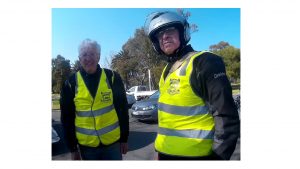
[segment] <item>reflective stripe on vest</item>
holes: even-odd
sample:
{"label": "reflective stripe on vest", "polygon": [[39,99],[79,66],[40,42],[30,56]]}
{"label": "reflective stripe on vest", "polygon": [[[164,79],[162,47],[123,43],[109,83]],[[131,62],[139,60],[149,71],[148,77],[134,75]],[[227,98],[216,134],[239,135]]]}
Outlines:
{"label": "reflective stripe on vest", "polygon": [[76,131],[82,134],[91,135],[98,136],[99,134],[99,136],[107,133],[110,132],[119,127],[119,125],[117,121],[116,123],[115,123],[111,125],[98,130],[93,130],[77,127],[76,126]]}
{"label": "reflective stripe on vest", "polygon": [[76,74],[76,89],[77,91],[75,95],[74,101],[76,109],[75,125],[76,129],[76,136],[79,144],[91,147],[97,147],[101,143],[105,145],[111,144],[117,141],[120,137],[120,131],[119,122],[116,111],[113,105],[113,98],[112,91],[107,79],[104,69],[102,69],[98,86],[95,98],[93,98],[89,92],[81,75],[79,71]]}
{"label": "reflective stripe on vest", "polygon": [[93,111],[94,112],[88,111],[80,111],[76,112],[76,115],[82,117],[92,117],[102,115],[106,113],[108,113],[114,109],[114,106],[112,105],[105,107],[101,109]]}
{"label": "reflective stripe on vest", "polygon": [[172,136],[183,137],[190,138],[207,139],[213,139],[213,135],[214,135],[213,131],[209,130],[190,130],[192,129],[186,130],[178,130],[170,129],[159,127],[158,129],[158,133],[165,135]]}
{"label": "reflective stripe on vest", "polygon": [[208,107],[206,106],[189,106],[191,107],[184,106],[180,106],[170,105],[158,102],[158,108],[159,110],[173,114],[188,116],[192,116],[196,115],[207,114],[208,110]]}
{"label": "reflective stripe on vest", "polygon": [[158,121],[159,123],[158,134],[155,141],[155,149],[160,152],[166,154],[178,156],[197,157],[211,155],[214,132],[214,120],[207,107],[204,100],[195,94],[190,84],[190,76],[193,69],[193,60],[204,52],[194,54],[193,56],[187,58],[181,66],[167,76],[165,80],[163,77],[166,67],[163,71],[159,84],[160,95],[158,103]]}

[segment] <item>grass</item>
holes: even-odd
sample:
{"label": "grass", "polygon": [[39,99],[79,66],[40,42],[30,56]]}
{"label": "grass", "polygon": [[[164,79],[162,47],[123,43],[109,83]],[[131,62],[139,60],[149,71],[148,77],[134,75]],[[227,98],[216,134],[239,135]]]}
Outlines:
{"label": "grass", "polygon": [[232,90],[232,94],[235,95],[236,94],[240,94],[240,89],[234,89],[236,90]]}
{"label": "grass", "polygon": [[52,94],[52,110],[55,110],[60,109],[59,96],[59,94]]}
{"label": "grass", "polygon": [[52,110],[56,110],[61,108],[60,107],[59,100],[52,100]]}
{"label": "grass", "polygon": [[240,94],[240,83],[236,83],[238,84],[231,84],[232,88],[232,93],[233,95],[238,94]]}

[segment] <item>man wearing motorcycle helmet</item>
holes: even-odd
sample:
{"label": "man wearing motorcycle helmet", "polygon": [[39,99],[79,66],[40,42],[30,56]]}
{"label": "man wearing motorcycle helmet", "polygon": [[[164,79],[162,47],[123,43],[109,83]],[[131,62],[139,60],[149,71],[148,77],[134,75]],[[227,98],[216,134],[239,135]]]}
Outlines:
{"label": "man wearing motorcycle helmet", "polygon": [[167,57],[168,63],[164,69],[159,83],[160,97],[158,101],[158,133],[155,142],[155,148],[158,153],[158,160],[229,160],[235,148],[240,132],[240,122],[238,113],[232,97],[232,89],[229,81],[226,75],[225,66],[222,58],[212,53],[204,51],[198,52],[193,49],[188,43],[190,39],[190,29],[189,24],[185,18],[175,12],[166,11],[151,13],[147,18],[145,24],[145,31],[151,41],[156,52]]}

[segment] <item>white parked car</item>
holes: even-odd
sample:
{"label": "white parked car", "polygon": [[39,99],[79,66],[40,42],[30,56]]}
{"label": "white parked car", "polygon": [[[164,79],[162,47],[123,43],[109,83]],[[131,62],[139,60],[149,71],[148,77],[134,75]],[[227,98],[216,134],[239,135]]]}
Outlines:
{"label": "white parked car", "polygon": [[145,86],[134,86],[132,87],[128,90],[125,92],[130,95],[134,95],[136,101],[138,101],[150,96],[158,90],[154,90],[150,91],[146,89],[148,88]]}

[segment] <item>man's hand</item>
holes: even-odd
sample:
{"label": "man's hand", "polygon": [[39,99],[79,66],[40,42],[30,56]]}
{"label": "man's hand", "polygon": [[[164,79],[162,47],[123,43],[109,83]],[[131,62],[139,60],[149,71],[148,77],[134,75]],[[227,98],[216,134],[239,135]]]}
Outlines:
{"label": "man's hand", "polygon": [[128,150],[128,143],[120,143],[120,151],[122,154],[126,154]]}
{"label": "man's hand", "polygon": [[71,156],[72,160],[81,160],[81,157],[79,152],[77,151],[73,152],[71,152]]}

